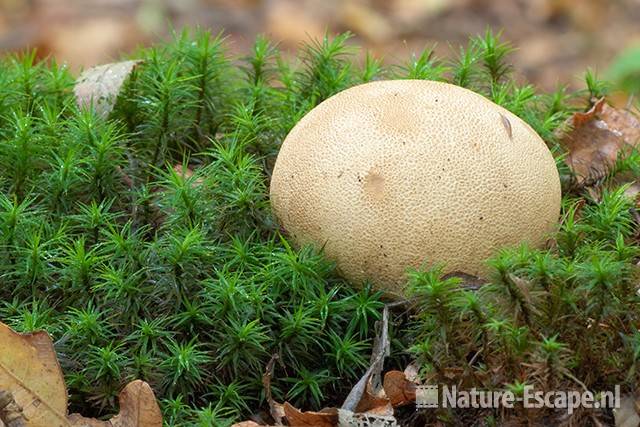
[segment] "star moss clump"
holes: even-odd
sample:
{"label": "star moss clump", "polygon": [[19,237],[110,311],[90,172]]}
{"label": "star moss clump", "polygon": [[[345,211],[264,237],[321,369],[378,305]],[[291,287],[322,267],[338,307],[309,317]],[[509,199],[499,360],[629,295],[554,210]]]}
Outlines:
{"label": "star moss clump", "polygon": [[[123,87],[109,118],[75,105],[72,75],[53,60],[38,62],[34,52],[0,59],[0,318],[22,333],[42,329],[51,333],[67,380],[72,410],[99,417],[114,410],[117,394],[128,380],[139,378],[150,383],[161,400],[166,425],[225,425],[266,407],[261,377],[269,359],[278,354],[272,387],[273,397],[310,409],[339,404],[366,369],[383,303],[381,294],[368,287],[354,288],[335,276],[333,264],[311,248],[293,249],[270,215],[268,200],[269,175],[280,143],[298,120],[319,102],[352,85],[386,77],[445,80],[481,93],[528,121],[557,154],[557,164],[566,182],[572,181],[555,138],[573,109],[583,107],[590,95],[599,95],[605,87],[590,74],[588,92],[571,93],[562,88],[551,94],[539,94],[533,86],[514,82],[507,60],[511,47],[490,32],[475,38],[451,60],[439,60],[429,48],[398,66],[388,67],[368,54],[361,61],[345,34],[301,46],[296,64],[284,59],[272,43],[259,37],[245,58],[230,58],[223,37],[202,31],[184,31],[170,41],[136,53],[141,61]],[[492,262],[495,278],[478,291],[462,287],[456,279],[443,279],[440,270],[412,271],[407,283],[416,310],[396,312],[391,326],[393,354],[386,366],[401,368],[414,358],[422,364],[424,374],[445,382],[464,380],[483,387],[589,387],[636,383],[640,343],[635,274],[638,251],[633,203],[612,183],[598,202],[567,191],[562,225],[552,250],[503,250]],[[456,413],[442,412],[440,419],[454,419]],[[636,162],[625,160],[626,169],[635,169]]]}

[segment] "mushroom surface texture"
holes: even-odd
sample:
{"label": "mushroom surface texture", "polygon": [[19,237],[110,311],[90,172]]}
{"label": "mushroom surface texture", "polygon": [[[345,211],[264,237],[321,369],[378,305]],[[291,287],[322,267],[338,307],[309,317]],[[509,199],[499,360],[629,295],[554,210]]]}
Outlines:
{"label": "mushroom surface texture", "polygon": [[408,267],[419,268],[443,263],[446,272],[459,272],[482,277],[487,274],[486,260],[503,247],[513,247],[525,242],[534,247],[543,246],[556,225],[560,213],[561,193],[560,179],[553,156],[544,142],[530,126],[512,113],[474,92],[451,84],[420,80],[390,80],[363,84],[343,91],[322,102],[302,118],[283,141],[273,172],[270,190],[272,208],[280,224],[297,245],[313,244],[336,262],[338,272],[355,285],[368,281],[390,294],[402,295]]}

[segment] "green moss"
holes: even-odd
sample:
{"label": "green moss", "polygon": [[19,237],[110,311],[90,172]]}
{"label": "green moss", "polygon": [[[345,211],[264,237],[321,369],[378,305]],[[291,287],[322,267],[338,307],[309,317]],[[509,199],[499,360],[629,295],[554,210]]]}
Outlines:
{"label": "green moss", "polygon": [[[385,67],[369,54],[360,65],[346,34],[308,44],[300,50],[300,64],[290,65],[266,39],[258,38],[249,56],[239,59],[227,56],[224,38],[200,31],[177,34],[172,41],[136,53],[144,61],[127,81],[108,120],[75,106],[70,73],[53,62],[36,63],[33,52],[0,60],[0,296],[0,317],[21,332],[45,328],[53,336],[69,386],[72,410],[102,416],[113,410],[117,393],[126,382],[137,377],[148,381],[161,399],[167,425],[223,425],[265,406],[261,377],[268,360],[279,354],[272,387],[275,398],[313,409],[339,403],[365,369],[382,306],[381,293],[353,288],[335,276],[333,265],[311,248],[293,249],[280,233],[268,209],[268,177],[282,139],[301,117],[322,100],[351,85],[386,77],[443,79],[478,91],[528,121],[558,155],[558,164],[565,181],[571,181],[556,140],[556,132],[573,110],[586,105],[585,97],[562,88],[551,94],[539,94],[533,86],[515,84],[506,57],[512,48],[490,32],[474,39],[452,61],[437,59],[429,48],[399,67]],[[387,366],[401,368],[413,357],[424,363],[423,371],[448,382],[448,369],[459,368],[482,387],[527,383],[576,385],[567,379],[574,375],[588,386],[635,383],[639,348],[634,269],[639,251],[634,239],[636,224],[622,189],[611,187],[599,203],[566,194],[564,220],[553,251],[504,250],[492,261],[496,280],[478,291],[464,290],[455,279],[441,279],[441,270],[411,272],[408,282],[420,315],[396,314],[392,326],[393,355]],[[587,81],[591,95],[601,94],[604,86],[589,73]],[[621,170],[637,171],[637,155],[620,161]]]}

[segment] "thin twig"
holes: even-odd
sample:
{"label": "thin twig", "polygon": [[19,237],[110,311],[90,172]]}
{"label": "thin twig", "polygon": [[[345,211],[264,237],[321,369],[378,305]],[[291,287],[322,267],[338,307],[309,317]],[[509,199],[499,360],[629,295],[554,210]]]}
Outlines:
{"label": "thin twig", "polygon": [[270,412],[273,419],[274,419],[275,425],[279,426],[283,425],[282,422],[283,413],[282,406],[273,399],[271,391],[271,379],[273,375],[274,370],[276,361],[279,359],[279,355],[276,353],[274,353],[271,358],[266,367],[265,372],[262,377],[262,381],[265,392],[265,396],[270,408]]}

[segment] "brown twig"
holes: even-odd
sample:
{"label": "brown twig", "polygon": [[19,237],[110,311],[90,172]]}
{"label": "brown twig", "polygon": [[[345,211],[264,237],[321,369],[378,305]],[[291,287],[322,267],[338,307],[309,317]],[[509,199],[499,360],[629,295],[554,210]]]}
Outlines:
{"label": "brown twig", "polygon": [[276,362],[279,358],[279,354],[274,353],[271,358],[266,367],[265,372],[262,377],[262,381],[265,392],[265,396],[267,401],[269,405],[271,415],[276,425],[279,426],[283,425],[282,420],[284,413],[282,405],[278,403],[273,399],[270,386]]}

